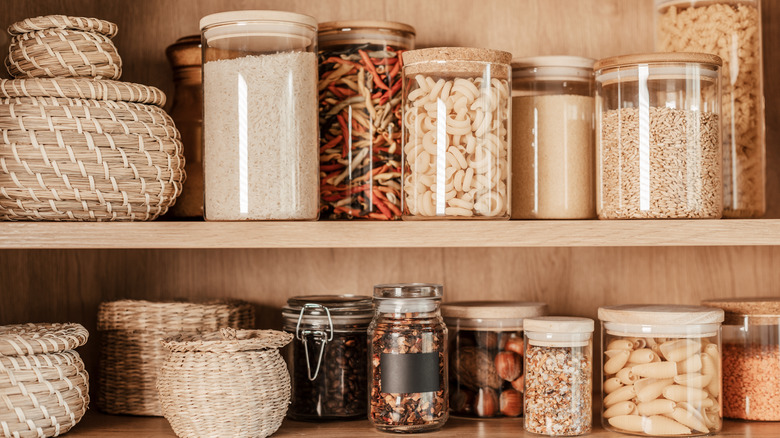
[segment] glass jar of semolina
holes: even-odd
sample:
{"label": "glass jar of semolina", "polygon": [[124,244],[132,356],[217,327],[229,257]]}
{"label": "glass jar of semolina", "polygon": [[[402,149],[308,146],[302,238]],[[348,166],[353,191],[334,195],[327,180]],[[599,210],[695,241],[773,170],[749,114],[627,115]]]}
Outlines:
{"label": "glass jar of semolina", "polygon": [[625,433],[652,436],[690,436],[705,435],[719,432],[722,426],[721,355],[721,324],[725,317],[723,310],[697,306],[625,305],[599,308],[598,315],[602,323],[603,369],[602,393],[603,397],[602,424],[608,430]]}

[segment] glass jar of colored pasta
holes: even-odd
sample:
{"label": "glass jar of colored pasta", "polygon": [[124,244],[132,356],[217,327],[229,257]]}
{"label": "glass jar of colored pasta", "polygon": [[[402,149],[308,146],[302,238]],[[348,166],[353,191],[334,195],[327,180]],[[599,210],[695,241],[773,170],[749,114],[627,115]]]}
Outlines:
{"label": "glass jar of colored pasta", "polygon": [[493,50],[455,47],[423,49],[405,52],[402,56],[404,64],[403,161],[403,220],[438,219],[509,219],[511,212],[511,134],[510,124],[511,53]]}
{"label": "glass jar of colored pasta", "polygon": [[380,21],[338,21],[319,24],[319,98],[321,219],[349,219],[394,220],[401,218],[401,150],[402,52],[414,48],[415,29],[405,24]]}
{"label": "glass jar of colored pasta", "polygon": [[639,435],[658,436],[690,436],[705,435],[719,432],[722,426],[721,353],[721,324],[725,317],[723,310],[696,306],[638,305],[599,307],[598,314],[602,324],[603,370],[603,397],[602,424],[608,430]]}

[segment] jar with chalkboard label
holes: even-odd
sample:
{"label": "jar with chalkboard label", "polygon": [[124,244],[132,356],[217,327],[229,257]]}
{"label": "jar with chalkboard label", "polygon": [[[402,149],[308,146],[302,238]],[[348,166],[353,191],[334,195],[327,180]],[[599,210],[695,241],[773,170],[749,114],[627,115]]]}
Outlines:
{"label": "jar with chalkboard label", "polygon": [[448,420],[447,341],[447,330],[440,312],[442,285],[414,283],[408,284],[379,285],[374,287],[374,317],[369,328],[369,378],[370,384],[369,407],[369,419],[378,430],[393,432],[420,432],[438,429]]}

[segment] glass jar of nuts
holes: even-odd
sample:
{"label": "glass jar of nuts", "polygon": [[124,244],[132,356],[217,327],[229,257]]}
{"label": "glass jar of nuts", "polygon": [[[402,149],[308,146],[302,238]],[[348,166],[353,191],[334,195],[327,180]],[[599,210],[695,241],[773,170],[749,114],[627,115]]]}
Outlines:
{"label": "glass jar of nuts", "polygon": [[442,306],[442,313],[450,334],[449,348],[450,408],[454,415],[486,418],[491,417],[517,417],[522,415],[523,405],[523,319],[546,314],[546,305],[542,303],[526,302],[485,302],[463,302],[449,303]]}

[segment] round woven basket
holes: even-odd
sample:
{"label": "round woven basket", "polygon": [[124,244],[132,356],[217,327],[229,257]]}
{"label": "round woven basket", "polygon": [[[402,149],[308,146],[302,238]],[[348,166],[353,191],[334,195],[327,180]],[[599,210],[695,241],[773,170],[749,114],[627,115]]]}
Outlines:
{"label": "round woven basket", "polygon": [[101,303],[98,312],[98,330],[100,334],[100,352],[97,399],[98,407],[106,413],[158,416],[162,415],[156,384],[160,369],[169,352],[162,345],[162,339],[179,334],[193,334],[213,331],[228,327],[247,329],[254,327],[254,307],[247,303],[236,301],[213,302],[200,304],[179,302],[158,302],[123,300]]}
{"label": "round woven basket", "polygon": [[0,326],[0,437],[32,438],[57,436],[66,432],[79,422],[87,410],[89,402],[88,387],[88,375],[79,354],[72,350],[86,343],[88,336],[86,329],[78,324],[26,324],[20,325]]}
{"label": "round woven basket", "polygon": [[158,385],[164,415],[178,437],[203,437],[207,436],[234,437],[266,437],[278,430],[285,416],[290,399],[290,379],[286,365],[278,350],[292,340],[292,334],[271,330],[258,331],[224,329],[219,332],[193,336],[183,336],[167,339],[164,344],[172,353],[162,368]]}
{"label": "round woven basket", "polygon": [[111,38],[117,34],[117,26],[112,23],[94,18],[76,17],[61,15],[48,15],[23,20],[10,26],[8,31],[12,36],[6,67],[11,75],[17,78],[55,77],[88,77],[98,79],[120,79],[122,71],[122,61]]}
{"label": "round woven basket", "polygon": [[152,220],[165,213],[180,193],[184,178],[184,160],[179,133],[170,117],[161,107],[165,101],[165,95],[157,88],[122,82],[81,79],[28,79],[24,80],[0,80],[0,218],[8,220],[103,221],[125,221]]}

